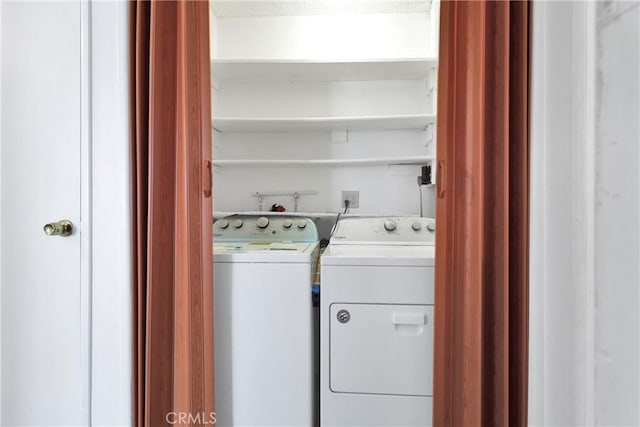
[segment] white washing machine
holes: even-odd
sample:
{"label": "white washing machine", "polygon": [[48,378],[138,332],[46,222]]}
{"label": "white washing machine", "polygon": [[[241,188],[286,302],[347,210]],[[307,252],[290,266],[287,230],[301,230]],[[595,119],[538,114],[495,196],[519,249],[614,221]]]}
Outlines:
{"label": "white washing machine", "polygon": [[417,217],[393,218],[347,218],[338,222],[330,243],[321,258],[320,323],[321,337],[320,402],[322,426],[426,426],[432,424],[434,283],[434,245],[435,223],[433,219]]}
{"label": "white washing machine", "polygon": [[314,398],[312,339],[312,278],[318,247],[318,234],[314,222],[308,218],[277,216],[234,216],[214,222],[214,277],[215,389],[217,426],[312,426]]}

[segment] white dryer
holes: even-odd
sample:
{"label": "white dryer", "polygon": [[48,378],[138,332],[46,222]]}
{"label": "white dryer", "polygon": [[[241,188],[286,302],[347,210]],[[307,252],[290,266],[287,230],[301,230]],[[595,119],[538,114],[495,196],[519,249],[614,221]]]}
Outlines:
{"label": "white dryer", "polygon": [[215,221],[214,226],[214,305],[216,426],[312,426],[314,403],[312,337],[312,278],[318,245],[318,234],[314,222],[308,218],[277,216],[235,216]]}
{"label": "white dryer", "polygon": [[321,259],[320,320],[321,338],[320,402],[322,426],[426,426],[432,424],[434,284],[434,245],[435,223],[433,219],[417,217],[393,218],[347,218],[338,222],[331,241]]}

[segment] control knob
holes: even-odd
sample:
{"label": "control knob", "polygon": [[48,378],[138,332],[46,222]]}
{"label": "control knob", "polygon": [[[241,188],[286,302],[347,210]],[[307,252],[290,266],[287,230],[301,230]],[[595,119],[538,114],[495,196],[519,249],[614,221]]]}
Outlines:
{"label": "control knob", "polygon": [[412,229],[416,231],[420,231],[422,228],[422,224],[419,222],[417,221],[412,223]]}
{"label": "control knob", "polygon": [[218,225],[221,229],[225,229],[228,228],[229,224],[229,221],[226,219],[221,219],[217,221]]}
{"label": "control knob", "polygon": [[241,228],[243,224],[243,220],[241,219],[237,219],[233,221],[233,224],[234,228]]}
{"label": "control knob", "polygon": [[307,225],[307,224],[306,220],[298,220],[296,223],[297,227],[301,229],[304,229]]}
{"label": "control knob", "polygon": [[282,224],[284,228],[289,229],[293,225],[293,221],[290,219],[285,219]]}
{"label": "control knob", "polygon": [[426,227],[428,231],[433,232],[435,231],[435,223],[428,223]]}
{"label": "control knob", "polygon": [[256,224],[259,228],[263,229],[266,228],[269,224],[269,219],[266,217],[262,216],[257,219]]}
{"label": "control knob", "polygon": [[387,231],[391,232],[395,230],[396,229],[396,225],[395,221],[389,220],[388,220],[384,222],[384,227]]}

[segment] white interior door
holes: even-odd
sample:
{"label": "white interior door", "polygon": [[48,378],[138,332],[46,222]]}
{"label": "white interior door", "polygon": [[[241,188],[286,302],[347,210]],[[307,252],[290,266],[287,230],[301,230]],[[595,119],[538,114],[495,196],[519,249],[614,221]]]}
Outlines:
{"label": "white interior door", "polygon": [[[81,166],[84,126],[82,113],[84,89],[83,56],[82,16],[86,6],[75,2],[1,2],[2,73],[1,194],[2,211],[1,224],[1,350],[1,407],[2,425],[83,425],[88,423],[89,346],[88,333],[88,284],[86,266],[88,220],[80,216],[86,212],[86,186],[81,185],[85,173]],[[43,232],[43,224],[62,219],[70,220],[75,227],[70,237],[48,236]]]}

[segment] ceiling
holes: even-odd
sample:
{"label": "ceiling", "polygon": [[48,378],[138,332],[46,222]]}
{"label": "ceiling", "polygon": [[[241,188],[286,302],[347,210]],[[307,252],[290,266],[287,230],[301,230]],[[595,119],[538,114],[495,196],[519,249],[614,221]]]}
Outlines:
{"label": "ceiling", "polygon": [[282,16],[313,15],[344,14],[425,13],[430,10],[431,0],[263,0],[259,1],[247,0],[210,0],[212,12],[219,18],[236,17],[259,17]]}

